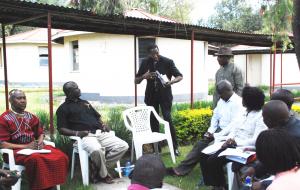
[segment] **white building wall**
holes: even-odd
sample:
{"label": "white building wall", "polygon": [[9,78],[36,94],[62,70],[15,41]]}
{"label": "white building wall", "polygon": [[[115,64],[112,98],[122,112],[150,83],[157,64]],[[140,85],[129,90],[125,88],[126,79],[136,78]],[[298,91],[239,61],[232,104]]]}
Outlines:
{"label": "white building wall", "polygon": [[[257,86],[261,84],[262,79],[261,75],[262,71],[261,64],[261,55],[259,54],[248,54],[247,57],[247,62],[246,59],[246,55],[238,55],[234,56],[234,61],[235,63],[242,71],[244,83],[248,83],[252,86]],[[247,77],[246,74],[246,61],[247,63]]]}
{"label": "white building wall", "polygon": [[[173,59],[177,68],[178,68],[183,75],[183,80],[176,84],[172,85],[172,91],[174,95],[179,94],[190,94],[191,90],[191,41],[189,40],[174,39],[164,38],[157,38],[156,42],[160,50],[160,54],[169,58]],[[194,94],[203,94],[207,95],[208,89],[208,82],[207,75],[205,70],[206,58],[205,54],[209,51],[205,47],[205,42],[201,41],[194,41],[194,74],[193,72],[194,80]]]}
{"label": "white building wall", "polygon": [[[65,38],[65,52],[70,55],[67,63],[68,69],[67,76],[68,80],[73,80],[77,82],[83,92],[96,93],[100,93],[101,96],[134,96],[134,40],[133,36],[125,35],[95,34],[84,35]],[[78,40],[79,48],[79,71],[75,72],[72,72],[71,41]]]}
{"label": "white building wall", "polygon": [[[43,82],[48,82],[49,78],[48,71],[48,66],[40,66],[39,61],[39,45],[44,47],[48,44],[7,44],[7,62],[8,82],[18,83]],[[62,56],[62,52],[63,46],[58,44],[53,44],[52,50],[53,56],[53,68],[58,68],[60,63],[60,59]],[[59,72],[53,72],[53,82],[59,82],[61,73]],[[0,80],[4,80],[4,76],[3,65],[0,69]]]}
{"label": "white building wall", "polygon": [[[289,54],[283,54],[282,61],[283,65],[282,74],[282,82],[285,83],[299,83],[300,81],[300,72],[298,67],[298,63],[295,54],[291,54],[287,53]],[[270,83],[270,55],[265,53],[262,57],[262,84],[267,85],[271,84]],[[278,84],[281,82],[281,55],[277,53],[276,57],[275,74],[275,83]]]}

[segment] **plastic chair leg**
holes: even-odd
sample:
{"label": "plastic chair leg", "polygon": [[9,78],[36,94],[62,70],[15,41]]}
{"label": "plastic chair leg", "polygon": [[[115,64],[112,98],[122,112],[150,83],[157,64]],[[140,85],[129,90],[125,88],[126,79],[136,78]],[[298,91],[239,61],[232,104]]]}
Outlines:
{"label": "plastic chair leg", "polygon": [[137,160],[141,157],[143,153],[143,148],[142,150],[143,144],[135,144],[136,159]]}
{"label": "plastic chair leg", "polygon": [[133,162],[134,152],[135,148],[134,147],[134,142],[132,138],[132,143],[131,156],[131,162]]}
{"label": "plastic chair leg", "polygon": [[74,172],[75,158],[75,150],[73,149],[72,157],[71,170],[71,178],[72,180],[74,176]]}
{"label": "plastic chair leg", "polygon": [[158,145],[159,147],[159,142],[155,142],[154,145],[154,149],[156,154],[159,154],[159,149]]}
{"label": "plastic chair leg", "polygon": [[235,175],[233,171],[232,170],[232,162],[230,162],[226,164],[227,175],[228,183],[228,190],[233,190],[234,188],[234,181]]}
{"label": "plastic chair leg", "polygon": [[121,171],[120,161],[117,161],[117,166],[119,177],[122,178],[122,169]]}
{"label": "plastic chair leg", "polygon": [[21,179],[20,177],[18,181],[13,187],[12,185],[11,190],[20,190],[21,188]]}
{"label": "plastic chair leg", "polygon": [[167,140],[170,152],[172,160],[175,165],[176,162],[176,158],[175,157],[173,144],[172,139],[168,138]]}
{"label": "plastic chair leg", "polygon": [[79,153],[80,161],[81,169],[82,177],[83,185],[89,185],[89,166],[88,153],[84,151],[80,152]]}

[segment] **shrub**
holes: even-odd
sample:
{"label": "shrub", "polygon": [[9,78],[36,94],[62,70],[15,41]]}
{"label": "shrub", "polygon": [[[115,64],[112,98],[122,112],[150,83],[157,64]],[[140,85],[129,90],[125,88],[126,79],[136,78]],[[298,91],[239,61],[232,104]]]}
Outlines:
{"label": "shrub", "polygon": [[[50,126],[50,116],[48,111],[43,110],[39,110],[35,112],[35,115],[39,118],[41,123],[43,124],[44,128],[44,129],[46,132],[50,130],[49,128]],[[53,124],[55,129],[56,129],[57,123],[56,114],[54,114],[53,119]]]}
{"label": "shrub", "polygon": [[208,94],[209,95],[213,95],[216,89],[215,85],[213,84],[211,85],[209,85]]}
{"label": "shrub", "polygon": [[36,111],[35,115],[39,118],[41,122],[44,126],[44,130],[49,130],[50,117],[48,112],[44,110],[39,110],[37,111]]}
{"label": "shrub", "polygon": [[293,105],[292,108],[292,110],[298,113],[299,115],[300,113],[300,106],[296,105]]}
{"label": "shrub", "polygon": [[117,136],[128,143],[129,146],[131,146],[132,138],[132,134],[125,126],[123,119],[122,112],[125,108],[123,107],[114,107],[109,110],[108,115],[107,114],[108,119],[107,123],[110,128],[114,131],[115,131],[115,135]]}
{"label": "shrub", "polygon": [[208,108],[203,109],[185,110],[174,113],[173,118],[173,122],[176,129],[177,138],[179,143],[184,145],[189,144],[193,142],[198,141],[207,130],[210,124],[210,122],[212,115],[212,110]]}
{"label": "shrub", "polygon": [[[176,103],[174,104],[173,104],[172,108],[172,112],[175,112],[185,110],[189,110],[190,108],[190,103]],[[212,101],[198,101],[194,102],[194,109],[208,108],[212,108]]]}
{"label": "shrub", "polygon": [[259,85],[258,88],[259,88],[265,93],[269,93],[269,88],[270,90],[269,86],[265,85]]}

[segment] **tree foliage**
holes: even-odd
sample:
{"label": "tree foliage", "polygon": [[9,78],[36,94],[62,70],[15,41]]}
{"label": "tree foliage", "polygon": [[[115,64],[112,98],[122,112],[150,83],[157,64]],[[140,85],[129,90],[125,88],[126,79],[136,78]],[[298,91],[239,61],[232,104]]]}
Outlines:
{"label": "tree foliage", "polygon": [[209,17],[208,22],[206,23],[201,20],[200,19],[199,24],[221,29],[235,31],[249,32],[260,31],[262,27],[262,18],[257,9],[256,11],[244,0],[223,0],[217,4],[215,8],[216,12],[213,16]]}
{"label": "tree foliage", "polygon": [[71,0],[70,6],[71,5],[77,8],[85,10],[88,10],[100,15],[105,15],[109,16],[114,15],[123,15],[124,9],[124,2],[121,0]]}
{"label": "tree foliage", "polygon": [[190,21],[189,13],[192,11],[193,4],[193,0],[127,0],[126,3],[126,8],[128,9],[133,8],[137,8],[142,9],[153,14],[163,16],[174,19],[180,22],[187,23],[191,22]]}
{"label": "tree foliage", "polygon": [[263,31],[266,33],[272,34],[273,35],[272,39],[274,43],[281,42],[283,43],[283,50],[285,50],[291,43],[289,36],[291,34],[292,30],[293,5],[293,0],[279,0],[281,1],[273,0],[264,0],[262,3],[261,11],[263,14]]}

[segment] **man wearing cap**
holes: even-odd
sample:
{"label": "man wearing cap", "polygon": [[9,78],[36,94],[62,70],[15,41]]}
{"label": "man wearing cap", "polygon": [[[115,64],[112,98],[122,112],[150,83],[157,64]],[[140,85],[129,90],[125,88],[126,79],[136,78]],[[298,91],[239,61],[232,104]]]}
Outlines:
{"label": "man wearing cap", "polygon": [[[231,83],[233,87],[233,91],[238,95],[241,96],[242,91],[243,87],[243,79],[241,70],[238,67],[233,64],[235,63],[230,63],[231,58],[233,58],[233,55],[231,49],[227,47],[220,47],[218,53],[215,54],[219,63],[220,67],[217,72],[215,76],[215,84],[222,80],[227,80]],[[215,108],[220,97],[216,91],[215,90],[213,97],[213,108]]]}
{"label": "man wearing cap", "polygon": [[[145,94],[145,104],[149,106],[153,106],[157,113],[159,113],[159,106],[162,111],[163,118],[169,122],[172,139],[175,152],[175,155],[179,156],[178,146],[176,136],[176,132],[171,119],[171,110],[173,97],[172,94],[171,85],[180,81],[184,78],[183,77],[179,70],[176,67],[173,60],[160,55],[159,50],[157,45],[153,44],[148,47],[148,52],[149,56],[145,59],[142,62],[138,72],[135,78],[135,83],[139,84],[145,79],[147,80],[147,84]],[[153,132],[159,132],[159,124],[152,113],[151,118],[151,127]],[[157,71],[161,74],[167,76],[168,80],[164,85],[157,76]],[[174,77],[172,80],[172,75]]]}

